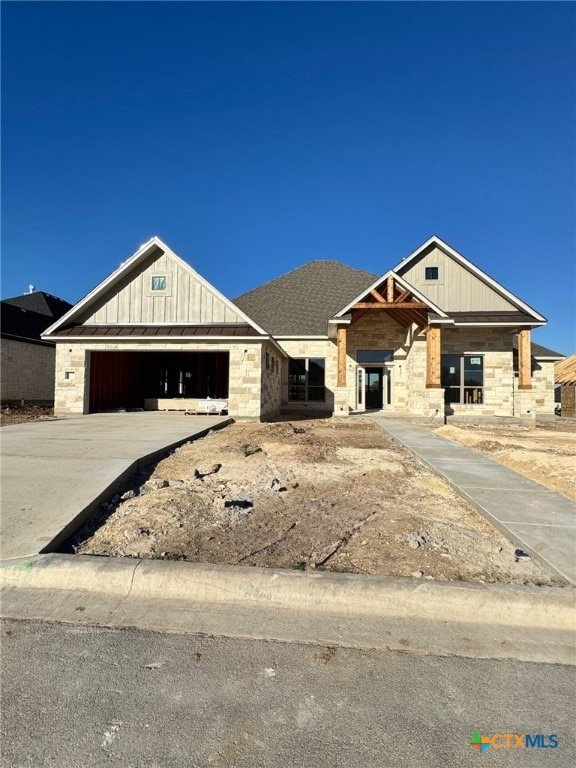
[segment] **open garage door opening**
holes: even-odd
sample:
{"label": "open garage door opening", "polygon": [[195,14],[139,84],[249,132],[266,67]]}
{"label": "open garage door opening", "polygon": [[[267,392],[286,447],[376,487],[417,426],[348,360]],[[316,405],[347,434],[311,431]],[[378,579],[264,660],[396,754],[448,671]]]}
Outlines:
{"label": "open garage door opening", "polygon": [[89,412],[123,409],[170,407],[164,401],[173,401],[172,405],[175,409],[193,407],[194,401],[208,398],[227,400],[229,391],[229,352],[140,352],[90,352]]}

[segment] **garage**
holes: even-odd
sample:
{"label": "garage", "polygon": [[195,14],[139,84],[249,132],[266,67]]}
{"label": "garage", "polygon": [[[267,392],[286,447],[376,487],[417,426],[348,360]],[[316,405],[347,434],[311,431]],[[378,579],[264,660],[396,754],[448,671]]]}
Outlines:
{"label": "garage", "polygon": [[93,413],[107,410],[144,408],[146,400],[155,399],[172,400],[193,399],[227,399],[229,394],[229,372],[230,364],[228,352],[199,352],[93,351],[89,355],[89,412]]}

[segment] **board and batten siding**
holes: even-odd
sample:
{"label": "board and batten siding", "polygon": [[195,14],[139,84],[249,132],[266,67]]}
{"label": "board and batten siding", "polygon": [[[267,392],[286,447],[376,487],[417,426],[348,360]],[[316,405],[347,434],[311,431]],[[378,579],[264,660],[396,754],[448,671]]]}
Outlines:
{"label": "board and batten siding", "polygon": [[[245,319],[204,284],[190,271],[185,268],[164,251],[150,257],[137,268],[126,275],[81,315],[80,322],[89,325],[157,324],[245,323]],[[167,276],[167,289],[157,295],[151,290],[152,276]]]}
{"label": "board and batten siding", "polygon": [[[398,272],[401,276],[438,306],[447,312],[498,311],[508,311],[517,310],[517,307],[509,302],[493,289],[436,246],[406,269]],[[438,267],[438,280],[425,280],[425,267]]]}

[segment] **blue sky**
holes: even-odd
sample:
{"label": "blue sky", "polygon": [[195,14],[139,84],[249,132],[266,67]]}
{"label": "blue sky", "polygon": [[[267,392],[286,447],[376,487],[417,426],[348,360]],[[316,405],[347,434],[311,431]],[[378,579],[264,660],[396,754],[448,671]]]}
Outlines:
{"label": "blue sky", "polygon": [[333,259],[382,274],[435,233],[549,318],[549,327],[536,332],[533,340],[566,353],[575,352],[576,168],[576,6],[572,3],[384,3],[2,2],[2,298],[23,293],[29,284],[74,302],[90,290],[155,233],[230,298],[313,259]]}

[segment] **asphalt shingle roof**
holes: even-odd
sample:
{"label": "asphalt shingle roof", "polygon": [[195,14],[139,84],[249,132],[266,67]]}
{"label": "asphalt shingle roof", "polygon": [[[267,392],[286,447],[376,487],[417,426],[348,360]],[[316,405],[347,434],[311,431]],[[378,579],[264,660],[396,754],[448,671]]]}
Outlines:
{"label": "asphalt shingle roof", "polygon": [[0,320],[2,337],[44,344],[50,343],[41,341],[41,334],[73,306],[67,302],[44,292],[38,292],[4,300],[0,304],[1,316]]}
{"label": "asphalt shingle roof", "polygon": [[[540,345],[535,343],[532,340],[531,345],[531,357],[552,357],[563,358],[566,356],[562,354]],[[518,338],[516,334],[513,339],[513,347],[516,351],[518,347]]]}
{"label": "asphalt shingle roof", "polygon": [[327,334],[328,320],[374,282],[378,276],[367,271],[350,268],[336,261],[323,261],[317,260],[308,263],[236,298],[233,302],[261,327],[274,336],[310,336]]}
{"label": "asphalt shingle roof", "polygon": [[54,322],[69,310],[72,306],[69,302],[42,291],[38,291],[30,294],[25,294],[16,297],[3,300],[2,303],[9,304],[30,311],[49,316]]}

